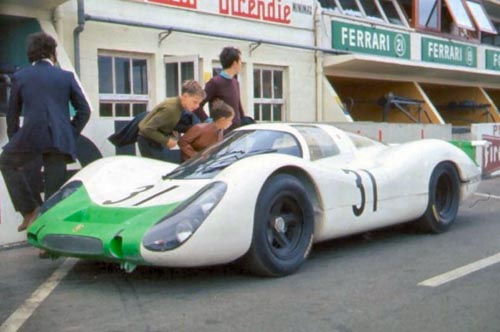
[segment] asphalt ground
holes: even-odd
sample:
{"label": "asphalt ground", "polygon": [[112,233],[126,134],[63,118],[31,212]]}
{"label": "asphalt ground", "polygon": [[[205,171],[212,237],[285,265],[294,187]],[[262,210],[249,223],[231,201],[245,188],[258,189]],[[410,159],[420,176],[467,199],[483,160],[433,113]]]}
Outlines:
{"label": "asphalt ground", "polygon": [[438,235],[421,234],[406,226],[398,226],[323,243],[315,246],[312,255],[298,273],[284,278],[259,278],[244,273],[234,266],[223,266],[195,269],[177,269],[140,267],[131,274],[125,273],[113,264],[72,259],[40,260],[36,249],[23,244],[0,250],[0,332],[65,331],[293,331],[420,331],[447,332],[500,331],[500,178],[483,181],[476,195],[462,203],[455,225],[446,233]]}

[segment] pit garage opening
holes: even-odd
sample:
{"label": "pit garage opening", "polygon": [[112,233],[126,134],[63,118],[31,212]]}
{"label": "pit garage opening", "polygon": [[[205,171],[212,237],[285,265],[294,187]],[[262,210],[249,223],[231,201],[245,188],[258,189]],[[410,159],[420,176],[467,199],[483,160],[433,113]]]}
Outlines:
{"label": "pit garage opening", "polygon": [[425,94],[416,82],[407,82],[347,77],[327,76],[329,82],[338,95],[342,102],[354,121],[367,121],[378,122],[439,124],[443,122]]}
{"label": "pit garage opening", "polygon": [[486,88],[485,91],[490,98],[493,103],[496,107],[497,112],[499,112],[500,110],[500,89],[494,89]]}
{"label": "pit garage opening", "polygon": [[421,83],[420,85],[445,122],[457,126],[463,126],[468,127],[473,123],[477,123],[500,122],[500,116],[493,102],[484,89],[478,87],[445,85],[439,84]]}

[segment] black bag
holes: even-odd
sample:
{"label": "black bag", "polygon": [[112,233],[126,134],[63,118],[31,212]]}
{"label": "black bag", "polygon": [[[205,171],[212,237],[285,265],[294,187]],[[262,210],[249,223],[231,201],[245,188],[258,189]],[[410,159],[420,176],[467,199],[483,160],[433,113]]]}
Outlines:
{"label": "black bag", "polygon": [[179,121],[175,127],[174,130],[180,133],[186,133],[193,125],[201,123],[201,122],[197,115],[193,112],[186,111],[182,111],[181,117]]}
{"label": "black bag", "polygon": [[256,122],[252,117],[248,116],[243,116],[241,120],[241,126],[252,124],[255,124]]}
{"label": "black bag", "polygon": [[138,114],[125,126],[115,133],[109,136],[108,139],[111,143],[117,147],[123,147],[123,146],[135,143],[137,139],[139,129],[138,126],[140,122],[144,119],[149,112],[145,111]]}

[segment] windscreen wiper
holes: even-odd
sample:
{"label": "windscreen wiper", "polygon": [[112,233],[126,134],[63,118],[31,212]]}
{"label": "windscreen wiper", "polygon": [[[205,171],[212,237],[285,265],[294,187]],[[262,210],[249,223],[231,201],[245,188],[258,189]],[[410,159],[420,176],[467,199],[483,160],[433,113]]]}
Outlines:
{"label": "windscreen wiper", "polygon": [[[238,160],[252,156],[261,154],[272,153],[277,152],[277,149],[260,149],[258,150],[251,151],[247,153],[246,153],[241,156],[238,154],[232,153],[235,152],[243,152],[241,151],[234,151],[230,153],[223,156],[230,156],[235,159]],[[226,167],[233,163],[233,161],[229,158],[224,158],[223,160],[219,159],[215,162],[212,163],[205,168],[200,172],[204,173],[208,173],[218,169],[221,169]]]}

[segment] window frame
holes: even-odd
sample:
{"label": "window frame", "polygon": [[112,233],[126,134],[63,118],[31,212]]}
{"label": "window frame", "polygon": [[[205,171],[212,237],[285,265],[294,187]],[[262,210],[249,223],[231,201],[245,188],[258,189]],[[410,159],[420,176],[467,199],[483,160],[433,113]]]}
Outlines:
{"label": "window frame", "polygon": [[[382,17],[383,23],[388,23],[389,21],[389,20],[382,6],[379,1],[375,0],[371,0],[375,5],[379,13]],[[366,13],[366,11],[363,7],[363,10],[367,19],[373,22],[377,22],[379,21],[375,19],[371,19]]]}
{"label": "window frame", "polygon": [[[469,13],[469,15],[472,19],[474,25],[475,25],[476,29],[482,32],[490,33],[491,34],[498,34],[498,32],[490,17],[489,17],[485,8],[482,2],[480,2],[472,0],[464,0],[463,2],[466,9]],[[484,17],[488,22],[490,26],[494,29],[492,30],[488,29],[484,29],[478,22],[480,21],[476,18],[476,14],[474,11],[470,6],[469,3],[473,3],[477,5],[481,10]]]}
{"label": "window frame", "polygon": [[[486,45],[490,45],[500,47],[500,34],[496,33],[498,34],[483,33],[482,35],[481,33],[481,43]],[[495,20],[496,19],[491,19],[493,25],[497,31],[500,31],[500,20]]]}
{"label": "window frame", "polygon": [[165,82],[165,97],[175,97],[173,96],[168,96],[167,91],[168,93],[168,88],[167,75],[166,68],[167,64],[173,64],[177,63],[177,69],[179,74],[177,80],[177,96],[181,94],[182,84],[183,83],[182,76],[182,63],[186,63],[193,62],[193,70],[194,78],[186,78],[195,80],[199,82],[200,80],[200,57],[197,55],[175,56],[164,55],[163,61],[164,67],[164,75],[163,75]]}
{"label": "window frame", "polygon": [[[332,0],[335,4],[336,8],[326,7],[322,6],[324,13],[330,13],[334,15],[340,15],[344,16],[372,24],[377,23],[388,25],[392,27],[399,27],[410,28],[407,18],[404,12],[401,8],[397,0],[372,0],[382,17],[383,22],[370,16],[368,16],[361,0],[353,0],[356,4],[359,10],[360,16],[347,14],[345,9],[341,6],[340,0]],[[396,11],[402,24],[397,24],[390,22],[388,17],[380,2],[382,1],[391,2]],[[328,11],[329,8],[332,11]]]}
{"label": "window frame", "polygon": [[[253,86],[252,90],[254,118],[258,121],[281,122],[285,122],[287,118],[286,115],[286,96],[285,85],[286,77],[286,67],[273,66],[265,65],[253,65],[252,78]],[[263,98],[264,90],[263,77],[262,72],[267,70],[271,71],[272,75],[271,74],[272,98]],[[274,72],[281,72],[281,84],[282,98],[275,98],[274,79]],[[262,105],[271,105],[270,116],[270,120],[262,120]],[[260,88],[260,97],[256,97],[255,94],[256,83],[255,80],[255,73],[256,69],[260,71],[260,80],[259,84]],[[281,119],[277,120],[274,119],[274,115],[273,108],[274,105],[280,105],[281,109]],[[259,106],[259,114],[256,114],[256,106]]]}
{"label": "window frame", "polygon": [[343,13],[343,14],[351,17],[362,18],[366,18],[366,14],[363,7],[360,3],[359,0],[351,0],[349,1],[353,1],[356,5],[361,16],[352,15],[348,14],[345,13],[347,9],[344,9],[344,8],[341,2],[342,0],[337,0],[339,7]]}
{"label": "window frame", "polygon": [[[486,33],[494,35],[498,34],[498,31],[492,19],[488,14],[481,0],[434,0],[438,5],[438,29],[428,27],[421,24],[420,10],[420,6],[423,2],[429,0],[413,0],[414,2],[415,29],[419,31],[427,31],[437,33],[447,37],[451,36],[455,39],[465,40],[479,43],[483,43],[481,33]],[[443,30],[443,9],[445,5],[451,17],[451,19],[457,28],[457,32]],[[459,20],[459,16],[457,14],[456,5],[459,3],[463,10],[462,15],[466,15],[469,22],[465,23]],[[474,4],[476,9],[482,10],[480,14],[477,14],[475,9],[472,9],[470,4]],[[486,19],[490,27],[485,27],[483,23]],[[481,16],[480,19],[476,16]]]}
{"label": "window frame", "polygon": [[426,0],[415,0],[415,28],[420,30],[427,31],[436,32],[440,33],[441,31],[441,25],[442,15],[441,10],[442,4],[442,0],[435,0],[435,3],[437,3],[437,25],[435,28],[424,25],[421,25],[420,20],[420,7],[421,1],[428,1]]}
{"label": "window frame", "polygon": [[[101,57],[111,57],[111,76],[113,93],[102,93],[99,91],[99,116],[106,118],[127,118],[136,115],[134,112],[134,105],[137,104],[145,105],[147,110],[151,96],[151,56],[147,54],[114,51],[102,50],[98,50],[97,59]],[[130,64],[129,72],[130,82],[130,94],[116,93],[116,78],[115,59],[118,58],[127,58]],[[146,60],[146,73],[147,77],[146,81],[147,85],[147,94],[134,94],[134,83],[133,60]],[[117,115],[117,104],[129,104],[129,111],[127,116],[123,115]],[[101,104],[111,104],[111,115],[102,115],[101,108]],[[101,83],[98,77],[98,91],[100,88]],[[98,69],[98,75],[99,77],[99,67]]]}
{"label": "window frame", "polygon": [[[460,28],[471,31],[475,31],[476,27],[470,16],[471,16],[463,1],[461,0],[443,0],[447,7],[454,23]],[[455,5],[458,3],[452,3],[452,1],[458,1],[466,16],[468,21],[470,24],[470,26],[463,24],[458,18],[458,14],[456,10],[456,7],[453,7],[452,4]]]}
{"label": "window frame", "polygon": [[397,0],[375,0],[380,3],[380,1],[391,2],[397,13],[402,23],[401,25],[397,24],[395,24],[389,21],[389,18],[385,12],[382,5],[380,5],[380,8],[386,18],[388,24],[392,25],[390,26],[395,26],[400,27],[402,26],[406,28],[410,28],[410,26],[408,22],[408,20],[405,13],[401,7]]}

